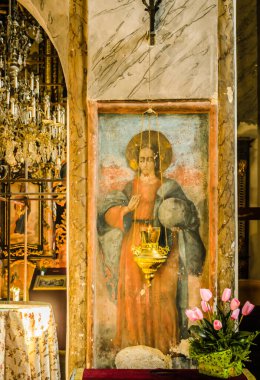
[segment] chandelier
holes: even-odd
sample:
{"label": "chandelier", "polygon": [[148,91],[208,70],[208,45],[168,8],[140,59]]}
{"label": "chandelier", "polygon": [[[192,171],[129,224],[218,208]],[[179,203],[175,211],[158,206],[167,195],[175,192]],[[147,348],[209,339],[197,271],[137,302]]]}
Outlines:
{"label": "chandelier", "polygon": [[30,54],[32,47],[41,43],[42,39],[42,31],[40,27],[17,3],[9,0],[9,13],[5,22],[0,21],[0,137],[1,141],[0,150],[0,162],[8,164],[12,173],[18,172],[25,165],[33,178],[56,176],[60,169],[62,161],[66,159],[66,141],[65,108],[60,104],[52,104],[48,86],[41,82],[39,72],[34,72],[30,63]]}

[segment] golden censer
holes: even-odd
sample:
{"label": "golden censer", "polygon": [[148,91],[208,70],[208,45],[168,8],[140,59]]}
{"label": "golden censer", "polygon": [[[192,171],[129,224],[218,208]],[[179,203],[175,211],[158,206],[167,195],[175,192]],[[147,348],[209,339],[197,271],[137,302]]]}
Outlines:
{"label": "golden censer", "polygon": [[161,265],[166,261],[169,250],[168,246],[163,247],[159,246],[160,227],[148,226],[146,230],[141,230],[141,244],[138,246],[134,246],[132,249],[135,257],[134,258],[135,261],[141,269],[144,274],[148,286],[151,286],[151,281],[154,277],[156,272]]}

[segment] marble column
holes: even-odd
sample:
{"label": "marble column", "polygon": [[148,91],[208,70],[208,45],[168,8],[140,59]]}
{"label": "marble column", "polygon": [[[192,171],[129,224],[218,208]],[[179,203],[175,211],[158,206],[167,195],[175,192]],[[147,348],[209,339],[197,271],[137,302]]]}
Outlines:
{"label": "marble column", "polygon": [[235,221],[235,153],[236,146],[235,141],[236,137],[235,130],[235,91],[234,46],[234,15],[233,0],[219,0],[218,5],[219,15],[218,32],[219,46],[218,87],[218,114],[219,136],[218,146],[219,154],[219,172],[218,195],[219,208],[218,219],[218,252],[217,281],[218,295],[220,296],[224,288],[234,286],[235,270],[235,248],[236,244]]}
{"label": "marble column", "polygon": [[69,226],[68,259],[69,265],[68,308],[67,359],[68,376],[74,367],[85,367],[86,352],[87,304],[86,300],[87,268],[87,221],[86,217],[87,177],[87,136],[86,101],[87,97],[86,88],[87,56],[87,38],[86,34],[87,20],[87,13],[86,0],[71,0],[69,12],[69,48],[68,65],[69,69],[68,80],[69,134],[69,189],[68,216]]}

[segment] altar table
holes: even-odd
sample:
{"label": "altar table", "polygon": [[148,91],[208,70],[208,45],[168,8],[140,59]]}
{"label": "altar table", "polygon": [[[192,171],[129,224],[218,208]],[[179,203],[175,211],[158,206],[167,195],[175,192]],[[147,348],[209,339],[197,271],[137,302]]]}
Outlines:
{"label": "altar table", "polygon": [[[140,369],[136,370],[132,369],[85,369],[82,376],[82,380],[99,380],[97,379],[121,380],[181,380],[220,380],[216,378],[199,374],[198,370],[190,369],[192,370],[186,369],[158,370]],[[242,375],[235,377],[230,378],[233,380],[246,380],[250,378],[243,374]]]}
{"label": "altar table", "polygon": [[56,328],[51,305],[33,302],[18,302],[6,301],[0,303],[0,380],[60,380],[60,371]]}

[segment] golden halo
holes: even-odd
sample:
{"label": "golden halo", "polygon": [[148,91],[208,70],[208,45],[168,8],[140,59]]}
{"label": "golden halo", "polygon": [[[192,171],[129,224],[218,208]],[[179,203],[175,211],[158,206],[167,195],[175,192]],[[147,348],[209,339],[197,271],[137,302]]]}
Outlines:
{"label": "golden halo", "polygon": [[157,152],[160,153],[161,168],[163,172],[169,167],[172,161],[172,148],[171,144],[164,134],[158,131],[150,130],[146,130],[139,133],[132,138],[129,142],[126,149],[126,158],[130,167],[136,172],[138,168],[138,155],[140,148],[145,147],[151,146],[156,148]]}

